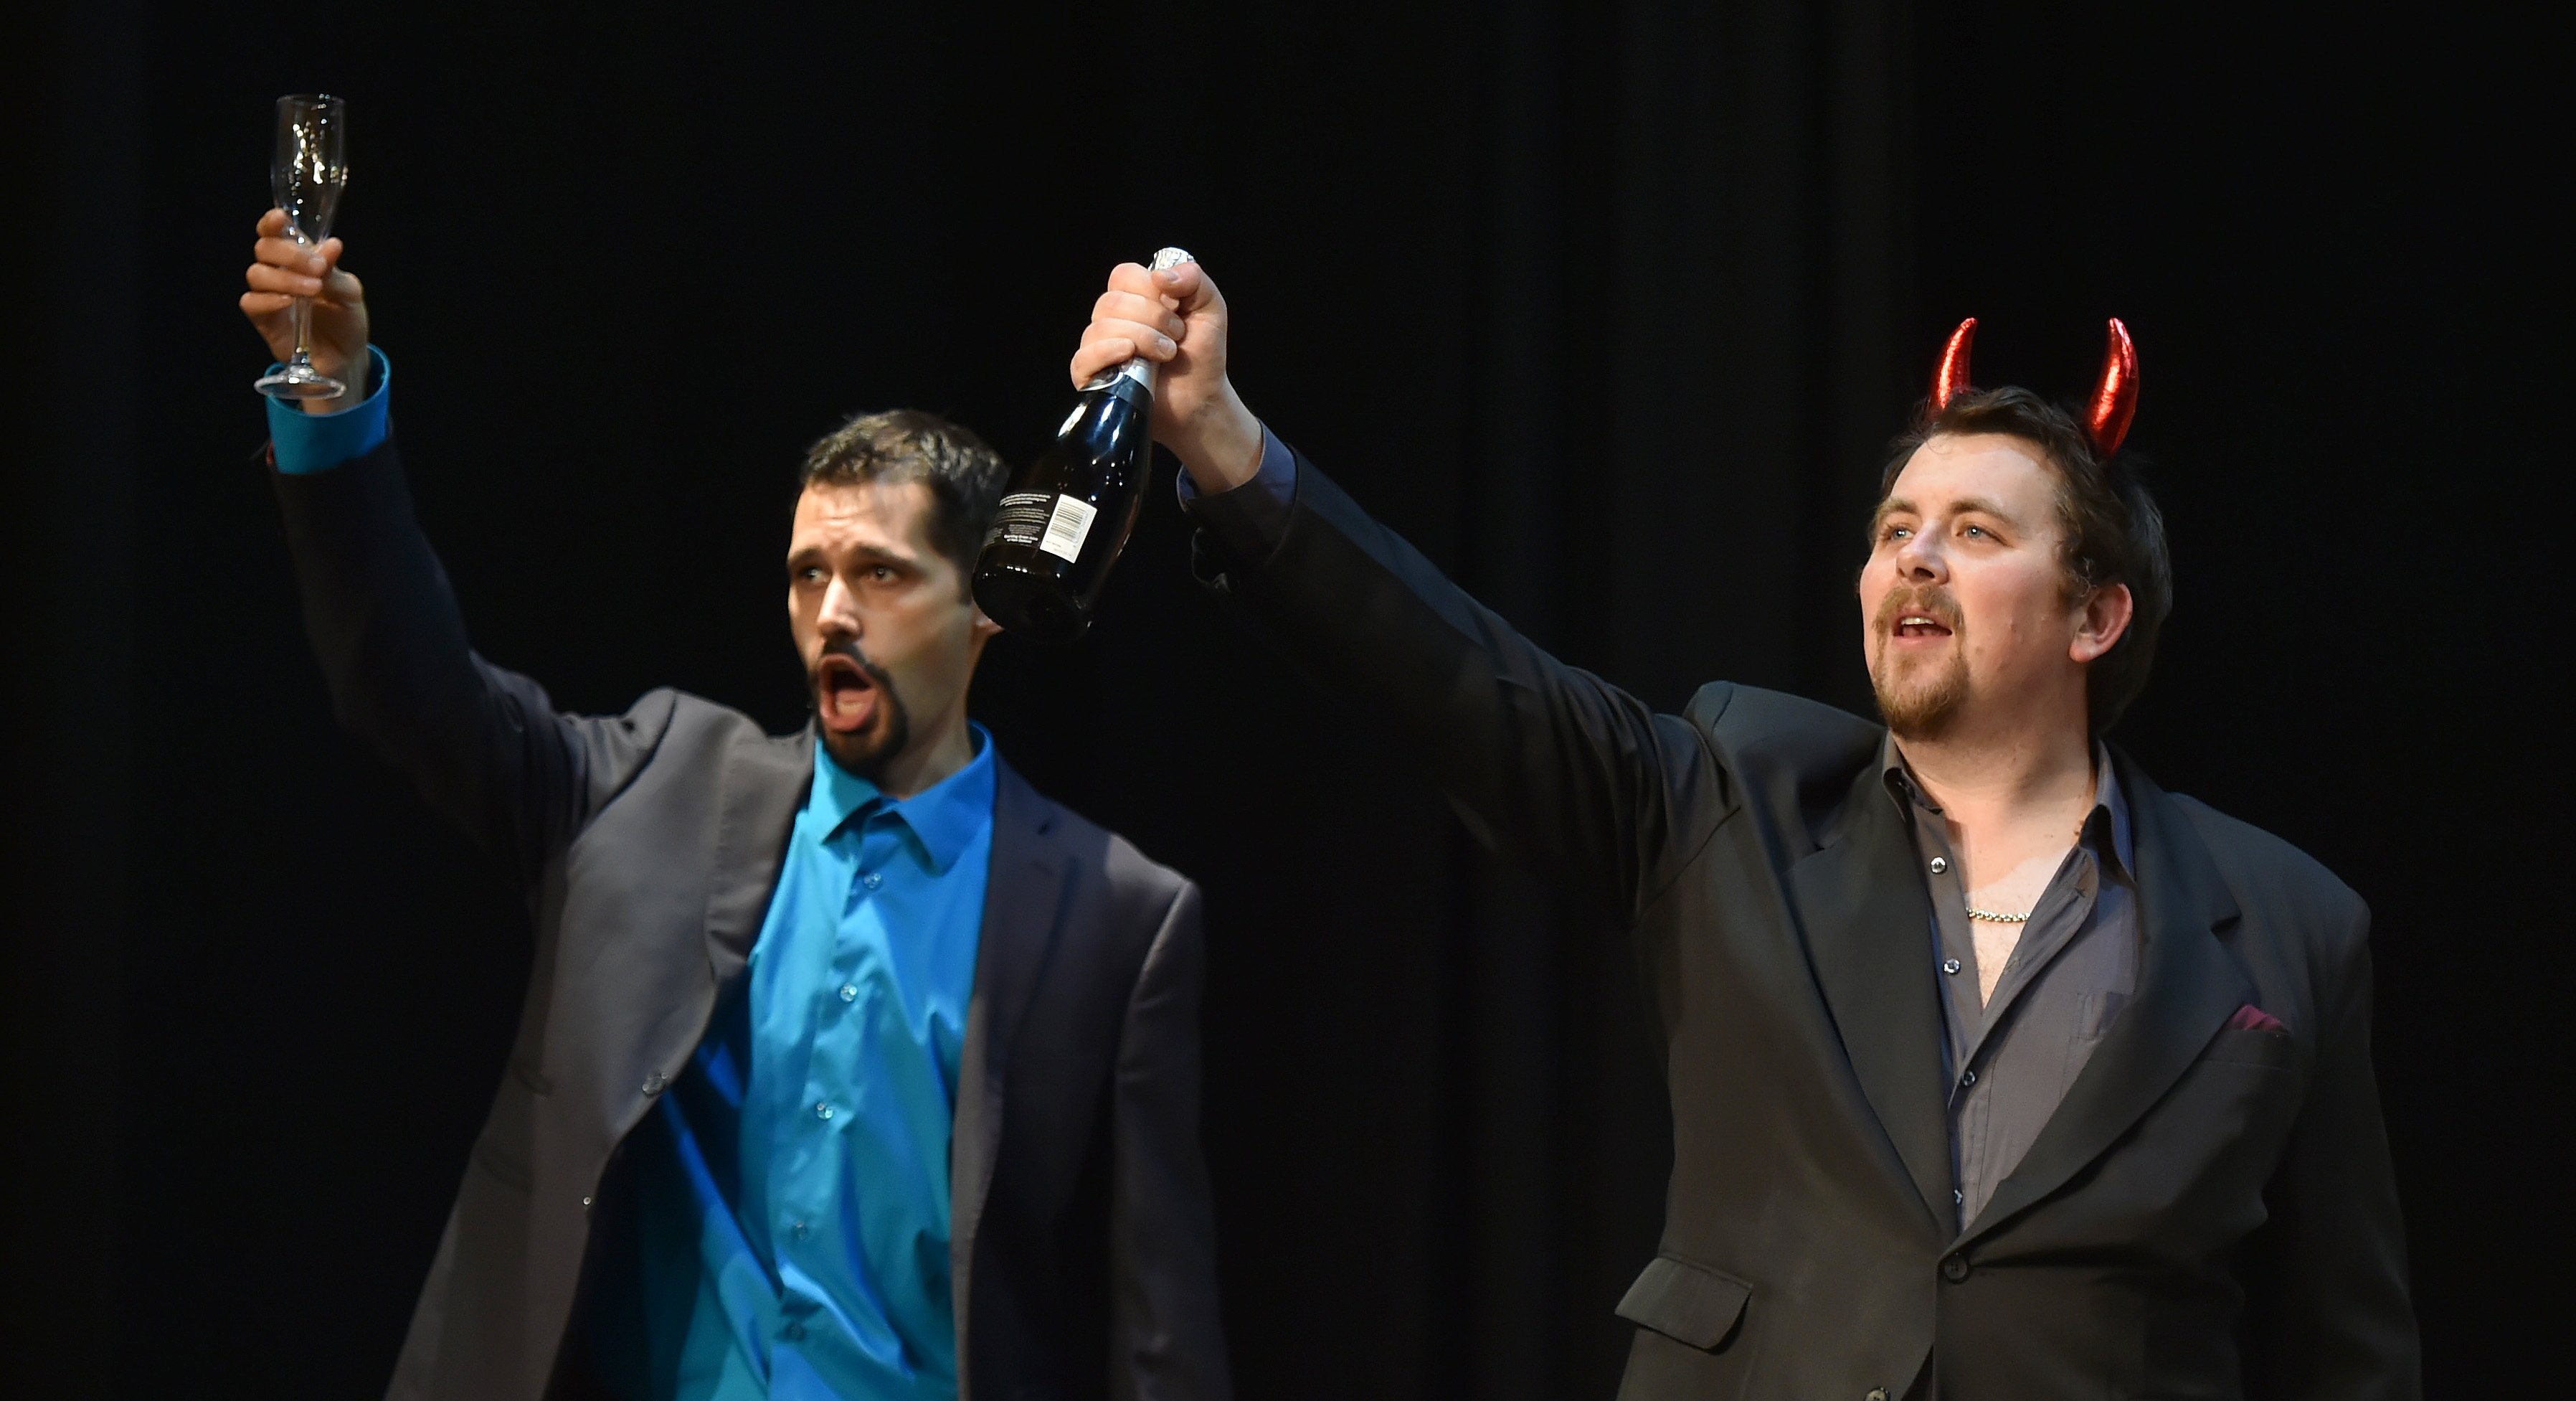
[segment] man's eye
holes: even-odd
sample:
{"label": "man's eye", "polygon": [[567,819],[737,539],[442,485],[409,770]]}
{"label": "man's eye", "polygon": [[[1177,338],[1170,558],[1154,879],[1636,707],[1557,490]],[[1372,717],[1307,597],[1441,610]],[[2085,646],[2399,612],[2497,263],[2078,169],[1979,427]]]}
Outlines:
{"label": "man's eye", "polygon": [[883,565],[872,566],[869,572],[869,576],[873,581],[881,583],[892,582],[896,577],[896,571],[889,566]]}

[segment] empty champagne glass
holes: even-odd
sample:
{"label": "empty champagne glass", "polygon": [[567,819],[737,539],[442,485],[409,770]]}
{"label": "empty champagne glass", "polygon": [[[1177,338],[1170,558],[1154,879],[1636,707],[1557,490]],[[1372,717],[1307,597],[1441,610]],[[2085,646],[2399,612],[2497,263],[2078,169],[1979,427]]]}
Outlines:
{"label": "empty champagne glass", "polygon": [[[287,235],[303,246],[325,241],[348,174],[345,156],[345,105],[342,98],[321,94],[284,96],[278,99],[276,141],[272,163],[273,202],[287,215]],[[295,346],[292,356],[278,369],[257,381],[254,387],[269,396],[298,400],[335,397],[345,391],[343,382],[320,373],[312,364],[309,345],[311,313],[310,299],[298,297],[294,306]]]}

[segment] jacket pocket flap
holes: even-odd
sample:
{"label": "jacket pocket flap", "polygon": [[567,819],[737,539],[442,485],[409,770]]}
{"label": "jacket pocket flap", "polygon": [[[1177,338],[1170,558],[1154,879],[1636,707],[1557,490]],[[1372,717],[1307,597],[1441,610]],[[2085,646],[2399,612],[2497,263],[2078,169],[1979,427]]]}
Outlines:
{"label": "jacket pocket flap", "polygon": [[1729,1340],[1749,1302],[1750,1286],[1733,1277],[1665,1253],[1649,1263],[1615,1309],[1620,1317],[1698,1349],[1713,1351]]}

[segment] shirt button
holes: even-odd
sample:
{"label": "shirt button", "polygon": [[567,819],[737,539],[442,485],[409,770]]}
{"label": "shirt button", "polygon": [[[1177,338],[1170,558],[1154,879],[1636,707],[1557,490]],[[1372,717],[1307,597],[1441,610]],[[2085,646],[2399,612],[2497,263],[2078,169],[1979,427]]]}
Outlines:
{"label": "shirt button", "polygon": [[1978,1077],[1977,1073],[1972,1069],[1965,1072],[1962,1077],[1961,1083],[1963,1087],[1972,1086],[1977,1082]]}
{"label": "shirt button", "polygon": [[797,1342],[803,1339],[805,1332],[801,1324],[791,1322],[785,1325],[782,1331],[782,1337],[788,1342]]}
{"label": "shirt button", "polygon": [[1945,873],[1948,869],[1949,865],[1945,857],[1935,856],[1929,860],[1929,868],[1932,873],[1937,875]]}
{"label": "shirt button", "polygon": [[845,984],[839,988],[838,993],[841,1000],[846,1003],[854,1002],[858,995],[858,990],[854,984]]}
{"label": "shirt button", "polygon": [[809,1224],[801,1220],[792,1224],[791,1233],[793,1238],[799,1241],[805,1240],[809,1234]]}
{"label": "shirt button", "polygon": [[835,1111],[833,1106],[827,1101],[817,1103],[815,1110],[818,1118],[827,1121],[833,1118]]}
{"label": "shirt button", "polygon": [[879,888],[882,884],[882,875],[878,873],[867,873],[862,878],[862,885],[871,890]]}
{"label": "shirt button", "polygon": [[1944,960],[1941,966],[1944,973],[1948,975],[1955,975],[1959,973],[1963,966],[1960,960],[1953,958]]}
{"label": "shirt button", "polygon": [[1964,1281],[1971,1272],[1969,1262],[1962,1256],[1954,1254],[1945,1258],[1941,1265],[1941,1271],[1944,1278],[1954,1283]]}
{"label": "shirt button", "polygon": [[1885,1388],[1873,1388],[1865,1394],[1864,1401],[1889,1401],[1889,1395]]}
{"label": "shirt button", "polygon": [[657,1070],[648,1074],[641,1086],[641,1092],[648,1096],[657,1095],[667,1088],[669,1083],[667,1076]]}
{"label": "shirt button", "polygon": [[585,1195],[580,1198],[580,1204],[584,1210],[588,1210],[593,1206],[595,1198],[591,1195]]}

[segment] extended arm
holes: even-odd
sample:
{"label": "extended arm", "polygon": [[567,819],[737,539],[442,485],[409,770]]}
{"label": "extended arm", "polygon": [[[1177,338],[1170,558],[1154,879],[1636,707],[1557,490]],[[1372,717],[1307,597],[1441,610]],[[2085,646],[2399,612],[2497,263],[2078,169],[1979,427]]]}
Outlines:
{"label": "extended arm", "polygon": [[1115,273],[1072,366],[1077,381],[1134,353],[1160,361],[1154,434],[1177,454],[1196,485],[1203,571],[1258,612],[1313,677],[1355,704],[1366,721],[1391,727],[1444,787],[1482,839],[1564,881],[1589,909],[1629,922],[1730,809],[1728,786],[1698,732],[1684,720],[1658,715],[1618,688],[1555,659],[1459,589],[1398,535],[1373,520],[1308,461],[1296,456],[1284,510],[1279,505],[1284,447],[1252,418],[1225,377],[1226,305],[1196,264],[1158,275],[1128,264]]}
{"label": "extended arm", "polygon": [[1111,1240],[1114,1323],[1112,1395],[1137,1401],[1223,1401],[1232,1392],[1217,1293],[1212,1200],[1200,1137],[1200,997],[1205,956],[1197,888],[1184,884],[1168,909],[1133,990],[1122,1029],[1112,1109],[1114,1141]]}
{"label": "extended arm", "polygon": [[555,712],[541,686],[471,654],[451,588],[414,516],[394,443],[389,440],[357,460],[320,473],[275,475],[274,480],[302,593],[307,631],[341,723],[407,775],[434,807],[527,878],[587,820],[590,755],[580,723]]}
{"label": "extended arm", "polygon": [[352,384],[345,399],[296,407],[271,401],[274,483],[301,587],[307,628],[341,722],[408,775],[434,806],[527,878],[586,821],[595,796],[656,739],[651,703],[618,722],[579,720],[557,714],[540,686],[472,655],[449,582],[419,527],[387,423],[388,386],[368,348],[363,288],[338,266],[339,239],[308,249],[279,237],[283,218],[273,211],[263,222],[242,308],[278,352],[292,340],[286,310],[295,295],[315,297],[314,351],[317,367]]}

